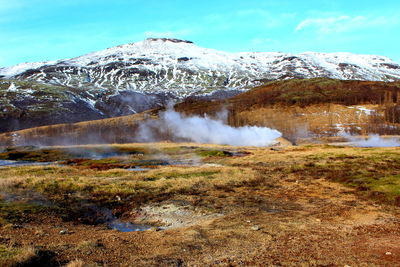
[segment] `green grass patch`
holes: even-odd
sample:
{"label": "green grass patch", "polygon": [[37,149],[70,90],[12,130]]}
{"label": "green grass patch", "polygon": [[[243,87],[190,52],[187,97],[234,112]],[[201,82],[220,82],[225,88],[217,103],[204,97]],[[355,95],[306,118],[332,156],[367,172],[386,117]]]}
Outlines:
{"label": "green grass patch", "polygon": [[0,202],[0,216],[5,222],[10,223],[21,223],[28,222],[31,220],[30,216],[41,213],[45,212],[48,208],[41,205],[33,204],[18,202]]}
{"label": "green grass patch", "polygon": [[294,173],[299,176],[307,176],[317,178],[325,178],[355,188],[359,191],[380,201],[388,203],[395,203],[396,199],[400,197],[400,162],[398,153],[377,153],[365,156],[344,154],[332,154],[328,157],[320,155],[307,156],[307,159],[311,161],[304,164],[288,167],[289,173]]}
{"label": "green grass patch", "polygon": [[27,161],[44,162],[51,162],[55,161],[64,160],[68,158],[69,156],[68,154],[62,151],[56,150],[35,150],[33,151],[9,151],[1,153],[0,154],[0,159],[3,160]]}
{"label": "green grass patch", "polygon": [[198,155],[202,157],[229,157],[233,156],[233,153],[229,152],[230,151],[216,150],[201,150],[197,152]]}

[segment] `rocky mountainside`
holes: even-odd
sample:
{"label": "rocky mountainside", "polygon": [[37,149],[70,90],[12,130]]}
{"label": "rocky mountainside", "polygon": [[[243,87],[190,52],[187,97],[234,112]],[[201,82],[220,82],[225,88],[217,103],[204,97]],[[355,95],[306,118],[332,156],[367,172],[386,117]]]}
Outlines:
{"label": "rocky mountainside", "polygon": [[33,63],[25,63],[10,67],[0,69],[0,132],[40,125],[65,122],[70,122],[132,114],[162,105],[170,99],[180,99],[190,96],[198,96],[212,98],[225,98],[268,81],[280,79],[326,77],[344,80],[400,81],[400,66],[388,58],[380,56],[333,53],[329,54],[308,52],[299,54],[279,53],[230,53],[199,47],[189,41],[161,38],[150,38],[141,42],[123,45],[71,59]]}

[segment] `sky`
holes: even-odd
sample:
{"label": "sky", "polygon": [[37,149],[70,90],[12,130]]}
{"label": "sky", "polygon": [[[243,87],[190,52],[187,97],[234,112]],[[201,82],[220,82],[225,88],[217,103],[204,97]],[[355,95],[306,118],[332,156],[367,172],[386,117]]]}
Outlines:
{"label": "sky", "polygon": [[141,41],[149,37],[168,37],[189,40],[202,47],[211,48],[231,52],[282,52],[297,53],[309,51],[322,52],[349,52],[359,54],[373,54],[387,56],[400,64],[400,1],[342,0],[315,0],[305,1],[283,0],[276,1],[264,0],[191,0],[145,1],[139,0],[0,0],[0,68],[20,63],[70,58],[122,44]]}

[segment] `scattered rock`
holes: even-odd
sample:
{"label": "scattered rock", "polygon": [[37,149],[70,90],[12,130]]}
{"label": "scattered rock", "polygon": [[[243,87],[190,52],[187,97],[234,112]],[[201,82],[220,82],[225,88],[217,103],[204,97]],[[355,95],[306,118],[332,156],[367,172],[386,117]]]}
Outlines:
{"label": "scattered rock", "polygon": [[385,255],[392,255],[392,253],[390,252],[386,252]]}
{"label": "scattered rock", "polygon": [[399,196],[395,198],[395,205],[399,207],[400,207],[400,196]]}
{"label": "scattered rock", "polygon": [[257,225],[255,225],[251,227],[251,230],[254,231],[259,231],[260,229],[261,228]]}
{"label": "scattered rock", "polygon": [[65,235],[70,233],[68,229],[64,229],[59,232],[60,235]]}
{"label": "scattered rock", "polygon": [[282,149],[277,147],[273,147],[271,148],[270,149],[270,150],[275,151],[282,151]]}

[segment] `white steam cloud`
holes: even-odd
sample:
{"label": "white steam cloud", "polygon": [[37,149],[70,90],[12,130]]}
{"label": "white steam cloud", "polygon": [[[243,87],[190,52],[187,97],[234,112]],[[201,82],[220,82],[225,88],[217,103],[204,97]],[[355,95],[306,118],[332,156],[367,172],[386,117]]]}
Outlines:
{"label": "white steam cloud", "polygon": [[352,146],[361,147],[396,147],[400,146],[400,143],[398,139],[394,138],[382,138],[381,136],[377,135],[370,135],[368,139],[359,139],[352,137],[348,138],[351,143]]}
{"label": "white steam cloud", "polygon": [[250,126],[246,126],[235,128],[224,123],[227,116],[227,112],[222,112],[218,114],[217,119],[212,119],[208,117],[192,116],[185,116],[177,112],[170,108],[166,111],[159,114],[160,119],[145,122],[140,126],[138,138],[142,141],[148,142],[161,140],[156,135],[166,135],[174,141],[188,141],[200,143],[241,146],[269,146],[278,143],[274,140],[282,136],[279,131],[264,127]]}

